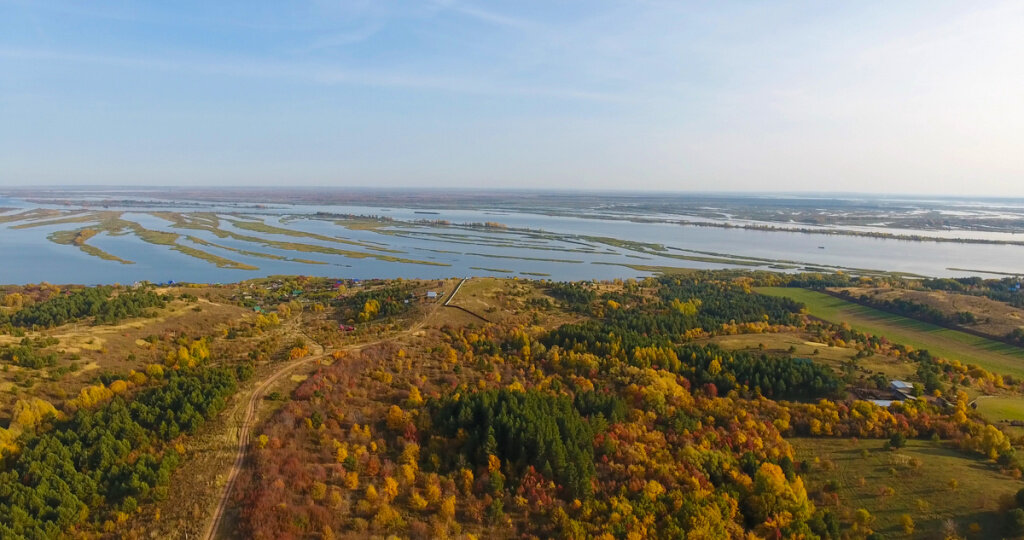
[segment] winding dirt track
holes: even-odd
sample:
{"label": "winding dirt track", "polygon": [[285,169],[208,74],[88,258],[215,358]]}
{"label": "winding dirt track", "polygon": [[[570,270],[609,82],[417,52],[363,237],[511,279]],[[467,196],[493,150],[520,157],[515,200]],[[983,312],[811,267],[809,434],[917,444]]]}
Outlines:
{"label": "winding dirt track", "polygon": [[[321,353],[290,363],[272,374],[255,388],[246,407],[244,419],[239,427],[239,435],[235,460],[229,472],[227,481],[219,500],[217,507],[203,536],[207,540],[212,540],[216,538],[224,516],[236,478],[242,467],[248,451],[251,430],[255,421],[258,405],[262,400],[267,389],[275,382],[297,368],[328,357],[329,353],[321,347]],[[434,306],[418,323],[399,333],[376,341],[346,346],[336,350],[356,350],[393,340],[404,335],[410,335],[420,330],[438,307],[445,307],[458,291],[457,287],[444,304]]]}
{"label": "winding dirt track", "polygon": [[327,355],[319,355],[299,360],[286,366],[274,373],[259,385],[253,392],[247,405],[243,421],[239,427],[239,436],[236,457],[229,472],[227,482],[222,493],[212,519],[203,537],[208,540],[212,540],[215,536],[223,517],[236,478],[241,468],[246,456],[250,438],[250,434],[256,415],[256,410],[266,391],[272,384],[288,373],[303,365],[325,358]]}

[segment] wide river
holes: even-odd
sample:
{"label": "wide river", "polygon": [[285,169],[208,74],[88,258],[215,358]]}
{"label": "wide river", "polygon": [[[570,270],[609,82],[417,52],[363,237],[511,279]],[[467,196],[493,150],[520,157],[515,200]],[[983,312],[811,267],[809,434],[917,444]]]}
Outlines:
{"label": "wide river", "polygon": [[[80,229],[85,223],[69,223],[20,228],[27,221],[0,222],[0,283],[18,284],[42,282],[84,284],[181,281],[210,283],[229,282],[275,274],[317,275],[344,278],[431,278],[478,275],[540,277],[560,280],[605,279],[651,275],[640,267],[733,268],[770,269],[782,262],[788,272],[817,267],[891,271],[928,276],[1024,274],[1024,246],[910,241],[851,236],[687,226],[669,223],[645,223],[487,210],[437,210],[344,206],[276,205],[272,208],[203,205],[199,208],[183,203],[178,207],[105,208],[125,212],[121,217],[153,230],[181,233],[181,244],[259,268],[248,270],[223,268],[165,246],[147,243],[133,234],[111,235],[104,232],[90,239],[88,244],[134,263],[124,264],[91,256],[74,246],[57,244],[46,239],[52,232]],[[363,243],[363,247],[234,228],[227,219],[220,222],[223,230],[285,242],[298,242],[374,254],[365,245],[375,245],[392,251],[385,254],[435,264],[423,264],[291,250],[215,236],[207,231],[183,230],[147,212],[170,210],[185,213],[200,211],[223,215],[242,214],[270,225]],[[383,229],[348,229],[329,220],[312,219],[316,212],[387,216],[399,222]],[[418,220],[446,220],[453,223],[501,222],[511,231],[438,227],[401,223]],[[0,199],[1,217],[34,208],[56,208],[69,213],[74,207],[38,205],[15,199]],[[656,252],[631,250],[623,241],[662,244],[668,251]],[[688,260],[678,257],[759,259],[757,266],[732,264],[727,261]],[[319,261],[325,265],[250,256],[237,250]],[[185,239],[186,234],[224,247],[197,244]],[[543,233],[528,233],[514,229],[529,229]]]}

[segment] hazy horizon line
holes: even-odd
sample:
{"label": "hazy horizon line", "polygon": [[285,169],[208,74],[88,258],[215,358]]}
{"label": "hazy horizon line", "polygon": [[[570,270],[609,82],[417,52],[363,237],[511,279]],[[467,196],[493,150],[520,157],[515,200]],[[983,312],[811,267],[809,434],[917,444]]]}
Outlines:
{"label": "hazy horizon line", "polygon": [[442,191],[472,193],[525,193],[548,194],[582,194],[647,195],[668,194],[679,195],[775,197],[782,196],[823,197],[915,198],[922,199],[930,198],[970,200],[1024,200],[1024,195],[992,195],[986,194],[970,195],[951,193],[923,193],[818,190],[751,190],[729,189],[714,190],[613,188],[540,188],[443,186],[410,186],[320,185],[313,184],[282,186],[243,184],[201,185],[148,185],[114,184],[73,185],[57,184],[0,186],[0,193],[12,191],[52,190],[70,192],[84,192],[96,190],[179,191],[200,190],[283,191],[356,191],[385,193],[404,192],[409,193]]}

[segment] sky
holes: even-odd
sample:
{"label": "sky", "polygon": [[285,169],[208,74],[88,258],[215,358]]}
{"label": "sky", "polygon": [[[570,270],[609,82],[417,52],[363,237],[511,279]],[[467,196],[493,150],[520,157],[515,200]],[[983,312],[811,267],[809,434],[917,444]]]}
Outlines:
{"label": "sky", "polygon": [[547,0],[293,1],[0,1],[0,185],[128,185],[452,187],[710,191],[829,191],[881,193],[1024,196],[1024,1],[775,1]]}

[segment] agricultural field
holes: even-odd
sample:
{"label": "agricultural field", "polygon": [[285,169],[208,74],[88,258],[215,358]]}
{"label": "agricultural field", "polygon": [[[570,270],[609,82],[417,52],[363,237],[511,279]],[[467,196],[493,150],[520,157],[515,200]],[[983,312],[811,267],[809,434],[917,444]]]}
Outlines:
{"label": "agricultural field", "polygon": [[1000,342],[949,329],[853,303],[819,292],[796,288],[765,287],[756,289],[761,294],[790,298],[804,304],[809,314],[833,322],[843,322],[860,331],[885,336],[894,341],[919,349],[925,349],[934,354],[945,358],[958,360],[966,364],[975,364],[993,372],[1024,377],[1024,349]]}
{"label": "agricultural field", "polygon": [[874,299],[885,300],[904,300],[932,307],[949,316],[954,316],[958,313],[968,312],[974,315],[977,321],[965,324],[969,328],[993,336],[1001,338],[1018,328],[1024,327],[1024,310],[1012,306],[986,297],[947,291],[920,290],[897,288],[850,287],[835,289],[839,291],[848,291],[854,297],[866,295]]}

